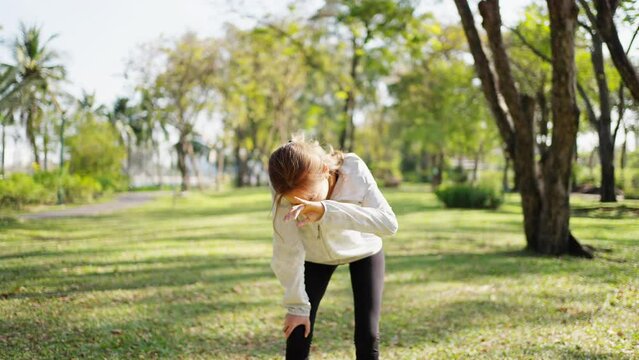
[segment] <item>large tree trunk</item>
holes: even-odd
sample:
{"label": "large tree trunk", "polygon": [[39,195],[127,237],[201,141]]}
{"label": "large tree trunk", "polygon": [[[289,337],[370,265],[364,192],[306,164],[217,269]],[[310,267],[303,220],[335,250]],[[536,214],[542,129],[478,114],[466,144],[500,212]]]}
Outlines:
{"label": "large tree trunk", "polygon": [[[553,68],[553,97],[552,106],[553,122],[552,145],[542,157],[542,181],[538,182],[535,155],[534,124],[534,98],[519,93],[511,74],[509,60],[504,47],[500,30],[501,24],[498,0],[482,0],[479,5],[495,63],[495,70],[498,75],[499,90],[507,106],[513,125],[509,121],[506,111],[501,107],[492,71],[483,50],[467,1],[455,0],[474,59],[477,72],[482,82],[482,87],[507,149],[514,163],[515,174],[518,181],[524,216],[524,227],[528,248],[537,252],[550,255],[571,254],[581,256],[591,256],[569,232],[569,189],[570,169],[576,136],[578,113],[575,102],[574,27],[576,23],[576,5],[573,0],[548,0],[552,16]],[[557,22],[564,17],[568,18],[562,23]]]}
{"label": "large tree trunk", "polygon": [[181,174],[182,179],[181,182],[181,190],[186,191],[190,188],[190,181],[188,169],[186,160],[188,153],[188,143],[189,143],[184,134],[181,134],[179,142],[176,145],[178,160],[178,168]]}
{"label": "large tree trunk", "polygon": [[36,116],[35,111],[32,106],[27,112],[26,117],[27,117],[26,122],[26,135],[33,152],[34,158],[34,162],[39,165],[40,165],[39,149],[38,149],[36,137],[35,121],[34,117]]}
{"label": "large tree trunk", "polygon": [[514,122],[515,148],[515,158],[514,162],[516,185],[521,197],[522,208],[524,215],[524,226],[528,247],[534,250],[537,246],[537,231],[539,227],[540,194],[537,182],[535,155],[534,151],[536,144],[534,134],[534,100],[529,96],[519,94],[511,73],[509,60],[505,50],[501,33],[501,20],[498,0],[487,0],[479,2],[479,10],[483,19],[482,24],[487,33],[491,50],[494,58],[500,92],[503,96]]}
{"label": "large tree trunk", "polygon": [[544,90],[545,84],[545,80],[546,79],[542,80],[542,84],[538,90],[536,96],[536,100],[539,107],[539,112],[538,129],[541,140],[537,143],[538,149],[538,153],[543,157],[547,150],[548,125],[549,121],[549,113],[548,109],[547,102]]}
{"label": "large tree trunk", "polygon": [[432,165],[432,169],[434,172],[431,179],[431,186],[433,190],[436,190],[443,181],[443,176],[444,156],[443,152],[441,152],[432,155],[432,159],[431,163]]}
{"label": "large tree trunk", "polygon": [[351,82],[350,88],[347,92],[347,96],[345,100],[343,111],[344,111],[345,121],[344,126],[340,134],[339,142],[340,144],[340,149],[349,152],[353,151],[355,138],[354,113],[356,102],[356,91],[358,83],[358,75],[357,70],[361,59],[360,50],[357,43],[357,39],[355,35],[352,36],[352,48],[353,52],[351,60],[350,74]]}
{"label": "large tree trunk", "polygon": [[236,187],[242,187],[247,185],[247,179],[249,171],[248,166],[248,155],[245,151],[243,154],[241,144],[244,138],[240,135],[240,131],[236,131],[237,136],[234,147],[234,154],[236,166]]}
{"label": "large tree trunk", "polygon": [[614,23],[613,16],[618,2],[607,0],[594,0],[596,11],[597,9],[596,20],[596,27],[601,36],[606,43],[614,64],[618,71],[624,83],[631,93],[634,99],[639,102],[639,76],[629,59],[620,41],[616,27]]}
{"label": "large tree trunk", "polygon": [[545,254],[572,254],[577,256],[592,257],[592,253],[580,245],[572,235],[569,228],[570,212],[569,198],[571,169],[575,142],[578,129],[579,111],[576,102],[576,89],[575,40],[578,8],[574,0],[547,0],[550,18],[552,61],[552,115],[553,121],[551,149],[542,163],[543,185],[543,194],[538,244],[537,250]]}
{"label": "large tree trunk", "polygon": [[[592,126],[597,131],[599,143],[598,149],[601,168],[600,202],[616,202],[615,188],[614,149],[615,136],[611,132],[611,109],[609,91],[604,63],[603,48],[603,41],[597,31],[589,31],[592,39],[591,52],[591,61],[597,84],[599,101],[599,116],[596,115],[592,104],[586,92],[582,86],[578,86],[578,90],[583,100],[589,122]],[[585,10],[590,15],[587,5],[582,1]]]}
{"label": "large tree trunk", "polygon": [[48,170],[48,156],[49,138],[48,127],[45,122],[43,138],[43,153],[44,157],[43,162],[43,168],[45,172]]}
{"label": "large tree trunk", "polygon": [[614,150],[614,139],[611,133],[611,110],[608,83],[605,71],[603,51],[603,42],[600,36],[597,32],[592,32],[592,37],[591,60],[597,83],[598,88],[600,113],[599,117],[594,124],[597,129],[599,140],[599,151],[601,167],[601,181],[600,202],[616,202],[615,189]]}
{"label": "large tree trunk", "polygon": [[514,133],[506,112],[501,106],[495,83],[494,77],[489,64],[488,59],[482,48],[481,41],[474,22],[473,16],[468,4],[467,0],[454,0],[461,18],[464,31],[468,41],[470,50],[474,59],[474,65],[482,85],[482,90],[486,98],[492,114],[495,119],[502,140],[506,145],[505,149],[508,157],[512,160],[515,158],[514,141]]}
{"label": "large tree trunk", "polygon": [[601,168],[601,177],[600,200],[602,202],[616,202],[615,185],[614,147],[611,141],[609,128],[608,130],[608,134],[602,131],[599,132],[599,153]]}

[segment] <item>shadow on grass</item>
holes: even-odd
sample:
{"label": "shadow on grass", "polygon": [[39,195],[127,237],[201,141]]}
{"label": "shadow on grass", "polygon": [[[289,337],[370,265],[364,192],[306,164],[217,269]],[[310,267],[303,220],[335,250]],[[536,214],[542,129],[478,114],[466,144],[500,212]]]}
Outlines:
{"label": "shadow on grass", "polygon": [[596,218],[600,219],[602,218],[611,219],[634,218],[639,217],[639,208],[632,207],[622,204],[623,205],[610,206],[598,205],[600,206],[580,207],[573,207],[571,210],[571,216],[575,217]]}
{"label": "shadow on grass", "polygon": [[[396,273],[407,273],[416,274],[409,280],[403,280],[399,282],[412,282],[449,281],[470,282],[479,278],[514,278],[527,275],[579,275],[586,276],[592,281],[607,281],[612,264],[605,259],[588,260],[579,258],[542,256],[526,250],[520,251],[502,251],[478,253],[448,252],[418,255],[405,255],[399,256],[387,255],[386,260],[387,274]],[[617,275],[632,271],[631,268],[623,267],[615,270]]]}
{"label": "shadow on grass", "polygon": [[[49,266],[22,266],[6,270],[1,277],[5,283],[12,281],[18,283],[23,279],[38,278],[38,286],[63,290],[29,292],[20,290],[1,293],[0,299],[47,298],[65,297],[78,293],[115,290],[130,290],[166,286],[181,286],[198,283],[229,287],[250,280],[261,280],[272,279],[273,275],[267,259],[222,257],[216,256],[175,256],[150,259],[101,262],[99,261],[74,260],[59,262]],[[71,271],[75,268],[92,267],[96,267],[93,272],[75,274]],[[120,269],[139,265],[142,269]]]}
{"label": "shadow on grass", "polygon": [[[99,358],[181,358],[195,355],[207,358],[225,358],[234,354],[243,358],[251,354],[263,356],[276,357],[281,354],[283,341],[270,331],[238,331],[233,328],[239,324],[210,324],[201,319],[222,312],[237,312],[249,307],[258,309],[273,306],[270,302],[260,301],[223,302],[214,300],[189,301],[190,294],[179,297],[152,296],[137,302],[145,309],[132,314],[128,320],[118,320],[94,322],[87,321],[80,324],[68,324],[53,317],[48,317],[34,321],[30,318],[18,317],[3,320],[0,324],[0,331],[2,335],[3,358],[22,358],[27,353],[29,358],[93,358],[100,354]],[[75,305],[71,302],[67,304],[71,309]]]}

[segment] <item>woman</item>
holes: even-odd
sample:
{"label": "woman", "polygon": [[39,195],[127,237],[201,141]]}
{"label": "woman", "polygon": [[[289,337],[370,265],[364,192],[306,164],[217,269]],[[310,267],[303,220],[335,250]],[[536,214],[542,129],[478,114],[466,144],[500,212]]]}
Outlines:
{"label": "woman", "polygon": [[307,142],[302,139],[296,139],[276,149],[269,158],[269,175],[273,193],[274,212],[273,227],[274,231],[272,269],[285,290],[283,304],[287,309],[283,330],[287,340],[286,359],[304,359],[308,358],[318,307],[334,271],[338,265],[349,264],[354,299],[355,325],[354,337],[357,359],[377,359],[379,355],[379,327],[384,271],[384,256],[381,237],[395,234],[398,227],[396,216],[378,188],[374,179],[365,163],[356,154],[336,152],[326,153],[317,142]]}

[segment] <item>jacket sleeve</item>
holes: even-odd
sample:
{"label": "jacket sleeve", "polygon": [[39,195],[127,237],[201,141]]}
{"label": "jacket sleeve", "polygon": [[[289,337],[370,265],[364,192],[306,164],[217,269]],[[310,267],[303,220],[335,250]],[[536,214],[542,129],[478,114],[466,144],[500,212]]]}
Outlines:
{"label": "jacket sleeve", "polygon": [[358,173],[353,181],[360,182],[367,190],[361,206],[357,204],[347,203],[331,200],[321,200],[325,210],[323,217],[318,220],[318,224],[343,229],[354,230],[367,233],[372,233],[379,236],[389,236],[395,234],[398,229],[398,223],[395,214],[379,189],[370,171],[364,162],[358,159],[359,164],[358,169]]}
{"label": "jacket sleeve", "polygon": [[[298,230],[293,223],[284,223],[281,219],[278,218],[277,207],[275,205],[273,219],[273,251],[271,263],[271,268],[285,291],[282,304],[287,310],[289,314],[306,316],[310,316],[310,310],[311,306],[305,289],[304,276],[304,269],[305,251],[303,245],[300,240],[286,235]],[[290,224],[294,227],[288,231],[283,231]],[[280,235],[282,231],[284,236]]]}

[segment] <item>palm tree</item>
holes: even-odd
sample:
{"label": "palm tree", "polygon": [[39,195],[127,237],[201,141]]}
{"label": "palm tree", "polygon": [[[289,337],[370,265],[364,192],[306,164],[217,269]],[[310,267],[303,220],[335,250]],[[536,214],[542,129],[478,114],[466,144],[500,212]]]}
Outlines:
{"label": "palm tree", "polygon": [[14,124],[14,109],[17,99],[15,71],[11,68],[3,67],[0,74],[0,125],[2,129],[1,140],[0,171],[0,177],[4,178],[5,170],[5,147],[6,127]]}
{"label": "palm tree", "polygon": [[134,125],[136,121],[136,111],[134,107],[130,105],[130,99],[126,97],[118,97],[115,101],[111,110],[108,114],[109,121],[118,134],[120,143],[126,147],[127,151],[126,173],[130,176],[132,155],[132,150],[133,140],[137,138],[137,134],[135,131]]}
{"label": "palm tree", "polygon": [[56,51],[49,48],[49,43],[55,36],[49,37],[46,41],[42,39],[41,29],[37,27],[27,27],[21,23],[20,32],[14,44],[14,64],[7,64],[3,66],[16,73],[16,86],[15,90],[20,98],[15,109],[19,111],[21,121],[25,127],[26,136],[32,149],[35,162],[40,165],[40,160],[37,139],[38,134],[42,131],[45,109],[52,104],[56,103],[53,88],[55,83],[65,79],[65,68],[55,62],[59,57]]}

